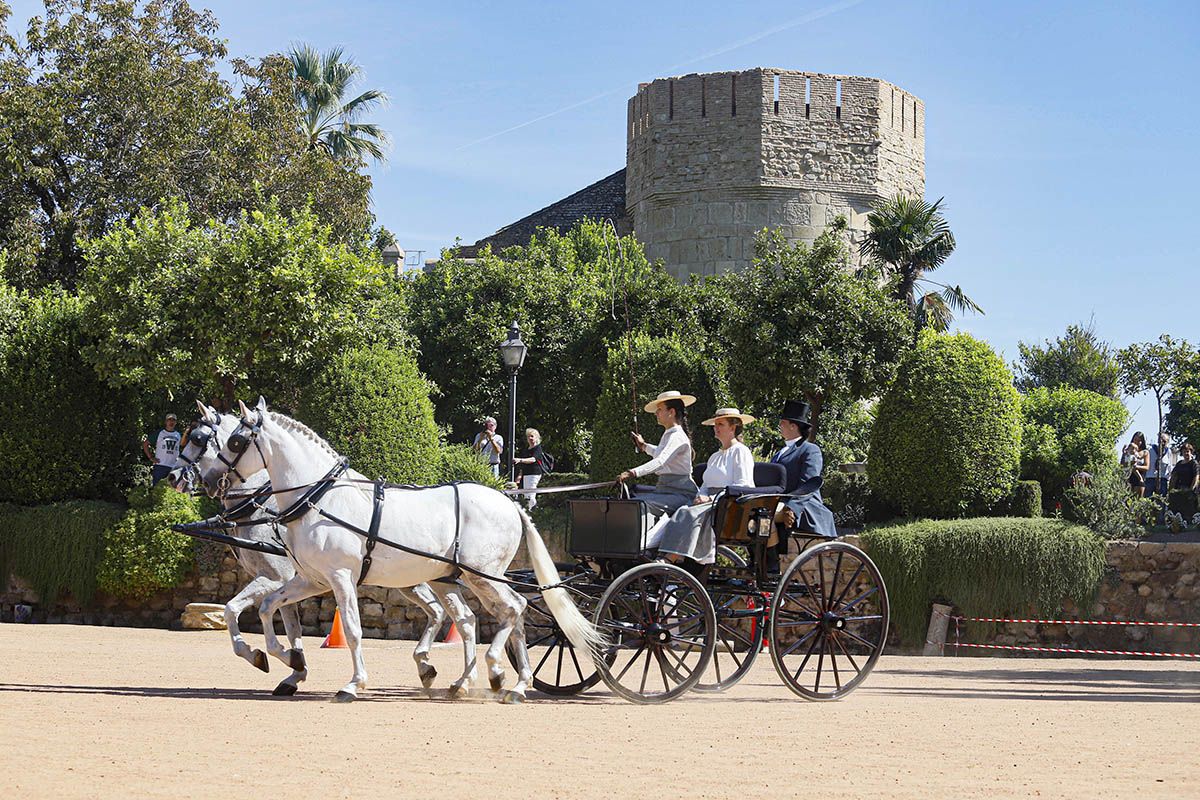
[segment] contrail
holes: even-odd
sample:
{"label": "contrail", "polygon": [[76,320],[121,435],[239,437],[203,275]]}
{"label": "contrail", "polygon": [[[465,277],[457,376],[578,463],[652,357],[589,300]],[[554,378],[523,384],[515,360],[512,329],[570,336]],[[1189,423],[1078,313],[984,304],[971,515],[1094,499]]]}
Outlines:
{"label": "contrail", "polygon": [[[670,71],[718,56],[749,45],[771,36],[814,21],[865,2],[865,0],[845,0],[814,11],[801,17],[786,22],[693,58],[667,67],[658,72]],[[456,150],[461,151],[580,107],[625,90],[627,83],[621,86],[592,96],[459,146]]]}

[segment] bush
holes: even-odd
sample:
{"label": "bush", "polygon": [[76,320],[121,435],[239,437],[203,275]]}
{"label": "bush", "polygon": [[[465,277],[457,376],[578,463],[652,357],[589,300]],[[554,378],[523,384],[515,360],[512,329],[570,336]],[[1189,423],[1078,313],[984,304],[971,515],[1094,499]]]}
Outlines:
{"label": "bush", "polygon": [[201,516],[197,499],[176,492],[161,481],[154,489],[135,489],[129,496],[130,509],[123,519],[105,532],[103,557],[97,569],[97,588],[115,596],[130,599],[142,599],[156,592],[176,586],[188,573],[194,564],[194,547],[191,537],[170,530],[174,524],[199,520]]}
{"label": "bush", "polygon": [[348,458],[352,467],[369,478],[383,477],[392,482],[423,484],[436,482],[439,472],[438,431],[434,422],[428,387],[411,356],[380,346],[341,353],[332,358],[311,386],[304,391],[298,416],[322,436],[340,453]]}
{"label": "bush", "polygon": [[[581,484],[590,482],[589,476],[584,473],[563,473],[555,472],[544,476],[539,483],[540,489]],[[569,499],[581,497],[582,495],[575,493],[558,493],[538,496],[538,508],[566,508]]]}
{"label": "bush", "polygon": [[846,473],[836,469],[830,469],[825,472],[822,490],[822,496],[825,503],[833,512],[836,524],[840,527],[861,527],[866,520],[868,507],[871,503],[869,483],[865,474],[859,473]]}
{"label": "bush", "polygon": [[90,604],[95,594],[97,569],[105,533],[120,521],[125,512],[124,508],[115,504],[97,501],[73,500],[36,507],[5,506],[0,511],[0,589],[7,586],[10,576],[16,575],[26,580],[44,603],[52,604],[64,590],[82,605]]}
{"label": "bush", "polygon": [[465,481],[478,483],[499,489],[504,485],[491,471],[489,465],[484,462],[479,454],[468,445],[454,444],[444,444],[438,449],[439,465],[436,483],[446,483],[458,481]]}
{"label": "bush", "polygon": [[1022,439],[1021,474],[1023,478],[1040,481],[1044,491],[1043,499],[1048,509],[1061,500],[1072,475],[1081,471],[1094,472],[1102,465],[1115,462],[1115,443],[1127,425],[1128,414],[1121,401],[1089,391],[1065,386],[1050,389],[1037,387],[1022,397],[1023,434]]}
{"label": "bush", "polygon": [[1093,531],[1109,539],[1135,538],[1147,532],[1143,521],[1153,519],[1158,515],[1154,502],[1148,498],[1138,498],[1131,491],[1126,470],[1114,463],[1105,465],[1085,477],[1081,476],[1065,491],[1062,510],[1064,517],[1084,525]]}
{"label": "bush", "polygon": [[0,500],[29,506],[71,498],[118,500],[128,486],[132,469],[138,458],[139,400],[137,393],[109,388],[96,375],[80,353],[88,341],[82,331],[82,304],[75,298],[60,292],[47,292],[39,296],[23,298],[16,327],[0,345],[0,479]]}
{"label": "bush", "polygon": [[1012,375],[988,345],[965,334],[946,336],[927,330],[921,333],[917,346],[903,358],[898,376],[880,401],[871,440],[868,470],[872,490],[910,516],[955,517],[984,513],[1010,492],[1019,468],[1021,435],[1019,397],[1012,385]]}
{"label": "bush", "polygon": [[945,601],[967,616],[981,617],[1028,616],[1053,617],[1068,599],[1085,612],[1089,609],[1105,570],[1104,541],[1083,527],[1052,519],[977,518],[966,520],[925,521],[874,528],[861,534],[862,544],[883,575],[888,590],[895,627],[904,642],[913,646],[924,640],[932,601]]}
{"label": "bush", "polygon": [[1009,495],[1001,500],[992,511],[995,516],[1030,518],[1043,516],[1042,486],[1038,481],[1021,480],[1014,483],[1012,490]]}
{"label": "bush", "polygon": [[1169,491],[1168,500],[1168,506],[1169,510],[1182,516],[1185,523],[1189,523],[1198,510],[1198,500],[1196,492],[1189,489],[1177,489]]}
{"label": "bush", "polygon": [[[706,459],[718,446],[710,429],[702,428],[699,423],[715,412],[718,381],[710,370],[708,360],[676,338],[653,338],[636,334],[632,341],[632,359],[638,394],[636,401],[639,428],[648,442],[657,442],[661,433],[653,417],[643,411],[644,405],[663,391],[674,389],[697,397],[697,402],[686,410],[697,464]],[[594,481],[614,479],[621,471],[645,463],[650,457],[634,451],[629,432],[633,429],[629,353],[624,340],[609,350],[601,393],[597,403],[589,473]]]}

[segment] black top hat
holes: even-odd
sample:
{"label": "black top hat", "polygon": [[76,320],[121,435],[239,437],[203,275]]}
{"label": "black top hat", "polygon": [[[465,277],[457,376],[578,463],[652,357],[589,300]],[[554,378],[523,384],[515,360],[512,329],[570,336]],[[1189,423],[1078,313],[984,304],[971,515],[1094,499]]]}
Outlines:
{"label": "black top hat", "polygon": [[782,410],[779,414],[780,419],[792,421],[797,424],[806,426],[810,425],[810,408],[808,404],[802,401],[792,400],[786,400]]}

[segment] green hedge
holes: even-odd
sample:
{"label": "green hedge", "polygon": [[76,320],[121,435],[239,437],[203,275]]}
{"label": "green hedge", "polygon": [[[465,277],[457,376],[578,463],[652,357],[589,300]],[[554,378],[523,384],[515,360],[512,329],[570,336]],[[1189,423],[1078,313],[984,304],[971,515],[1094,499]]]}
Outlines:
{"label": "green hedge", "polygon": [[[653,338],[637,334],[632,341],[632,360],[638,395],[636,403],[639,429],[648,442],[657,443],[662,432],[653,415],[643,412],[644,405],[663,391],[674,390],[697,396],[697,402],[686,410],[697,464],[703,461],[718,447],[710,429],[703,428],[699,423],[715,412],[719,378],[713,374],[709,360],[677,338]],[[645,463],[650,457],[635,452],[629,434],[632,429],[629,351],[624,339],[609,350],[600,397],[597,403],[589,473],[594,481],[614,479],[621,471]]]}
{"label": "green hedge", "polygon": [[1115,444],[1128,423],[1128,413],[1120,401],[1085,390],[1060,385],[1052,389],[1038,388],[1023,396],[1021,405],[1023,422],[1021,472],[1023,478],[1039,481],[1042,485],[1045,507],[1049,509],[1062,500],[1072,475],[1081,471],[1093,472],[1101,465],[1115,461]]}
{"label": "green hedge", "polygon": [[12,574],[25,579],[44,602],[52,603],[66,590],[79,604],[90,604],[95,594],[97,567],[102,555],[105,532],[113,528],[125,514],[124,507],[109,502],[74,500],[35,507],[0,506],[0,590],[6,587]]}
{"label": "green hedge", "polygon": [[910,516],[952,517],[985,514],[1010,493],[1020,467],[1021,425],[1019,398],[1006,365],[987,344],[966,334],[940,335],[923,330],[916,347],[904,357],[896,379],[880,401],[871,441],[868,470],[872,490]]}
{"label": "green hedge", "polygon": [[1035,480],[1022,480],[1014,483],[1012,491],[993,508],[993,516],[1033,518],[1043,516],[1043,497],[1041,484]]}
{"label": "green hedge", "polygon": [[503,482],[493,474],[489,466],[471,446],[459,444],[443,444],[438,451],[438,469],[435,482],[444,483],[459,481],[467,481],[479,483],[499,489],[503,487]]}
{"label": "green hedge", "polygon": [[1105,570],[1105,546],[1103,540],[1085,528],[1055,519],[977,518],[963,520],[923,521],[869,529],[861,535],[862,545],[880,569],[888,589],[894,625],[904,643],[916,645],[922,642],[928,625],[931,603],[938,600],[954,606],[967,617],[1032,616],[1052,617],[1060,612],[1064,601],[1071,600],[1087,615]]}
{"label": "green hedge", "polygon": [[174,587],[188,574],[194,564],[195,548],[191,537],[171,531],[171,525],[202,519],[198,499],[174,491],[163,481],[153,489],[143,488],[134,490],[129,497],[130,509],[120,522],[104,531],[103,556],[97,568],[96,585],[103,591],[122,598],[141,599],[162,590]]}
{"label": "green hedge", "polygon": [[379,346],[339,354],[331,359],[311,386],[304,391],[298,417],[320,434],[341,454],[348,457],[353,468],[370,478],[383,477],[393,482],[424,484],[435,482],[439,472],[438,433],[429,396],[429,388],[411,356]]}

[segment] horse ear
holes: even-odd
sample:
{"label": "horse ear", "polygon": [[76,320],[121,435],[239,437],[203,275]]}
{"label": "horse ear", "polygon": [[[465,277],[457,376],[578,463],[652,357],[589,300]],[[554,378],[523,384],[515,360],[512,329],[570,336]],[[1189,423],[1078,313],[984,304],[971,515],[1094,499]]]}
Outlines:
{"label": "horse ear", "polygon": [[250,414],[250,410],[243,401],[239,400],[238,402],[240,414],[243,419],[249,418]]}
{"label": "horse ear", "polygon": [[267,413],[267,403],[264,397],[260,395],[257,402],[256,406],[256,410],[263,414]]}
{"label": "horse ear", "polygon": [[215,421],[217,417],[214,409],[213,409],[197,399],[196,404],[203,420],[210,423]]}

